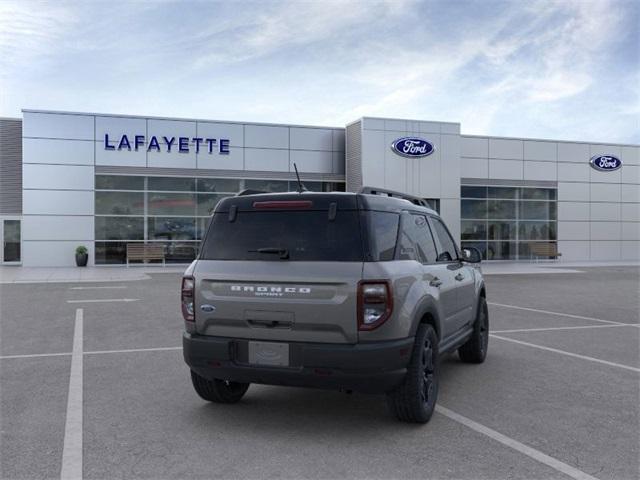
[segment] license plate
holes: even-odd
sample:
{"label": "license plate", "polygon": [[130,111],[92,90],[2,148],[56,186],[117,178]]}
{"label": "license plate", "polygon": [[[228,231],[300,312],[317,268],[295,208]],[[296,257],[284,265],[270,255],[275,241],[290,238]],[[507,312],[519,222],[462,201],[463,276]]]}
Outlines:
{"label": "license plate", "polygon": [[260,365],[281,366],[289,366],[289,344],[285,343],[259,342],[251,341],[250,340],[248,348],[248,360],[250,364]]}

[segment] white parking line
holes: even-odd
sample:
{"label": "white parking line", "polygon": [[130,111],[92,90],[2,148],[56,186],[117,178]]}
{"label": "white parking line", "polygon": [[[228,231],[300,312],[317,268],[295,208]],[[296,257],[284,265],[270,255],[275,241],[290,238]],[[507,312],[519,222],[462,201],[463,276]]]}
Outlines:
{"label": "white parking line", "polygon": [[126,286],[78,286],[74,287],[70,287],[70,290],[84,290],[103,289],[124,289],[128,287]]}
{"label": "white parking line", "polygon": [[82,479],[83,471],[83,310],[79,308],[76,312],[73,342],[73,346],[66,416],[61,471],[60,478],[64,480],[69,479]]}
{"label": "white parking line", "polygon": [[595,358],[548,347],[500,336],[494,334],[490,334],[490,337],[510,342],[543,350],[565,355],[568,356],[615,367],[640,373],[640,368],[630,366],[607,361]]}
{"label": "white parking line", "polygon": [[629,327],[640,327],[640,325],[634,324],[626,324],[612,325],[606,324],[608,325],[588,325],[582,326],[560,327],[535,328],[527,329],[496,330],[490,331],[493,333],[515,333],[538,332],[548,331],[565,330],[592,329],[597,328],[606,328]]}
{"label": "white parking line", "polygon": [[31,358],[44,357],[65,356],[69,356],[72,354],[69,352],[65,353],[56,353],[36,354],[32,354],[12,355],[0,356],[0,360],[15,359]]}
{"label": "white parking line", "polygon": [[492,302],[488,302],[488,305],[503,307],[546,314],[566,317],[599,322],[616,325],[628,325],[624,323],[612,321],[596,318],[557,312],[550,311],[518,306],[512,305],[503,304]]}
{"label": "white parking line", "polygon": [[140,300],[138,299],[123,298],[121,299],[96,299],[74,300],[67,300],[67,303],[71,304],[86,303],[90,303],[113,302],[134,302]]}
{"label": "white parking line", "polygon": [[[146,352],[163,351],[182,350],[183,346],[178,346],[176,347],[164,347],[150,348],[128,349],[111,350],[93,351],[84,351],[83,355],[107,354],[120,353],[129,353]],[[31,358],[44,357],[67,356],[71,356],[72,352],[66,352],[64,353],[56,353],[34,354],[12,355],[0,356],[0,360]]]}
{"label": "white parking line", "polygon": [[166,347],[150,348],[134,349],[112,350],[94,351],[90,351],[84,352],[84,355],[107,354],[120,353],[152,352],[155,351],[165,351],[178,350],[182,350],[182,346],[178,347]]}
{"label": "white parking line", "polygon": [[545,454],[537,450],[481,424],[439,405],[436,405],[435,410],[439,413],[463,425],[496,441],[533,459],[552,468],[557,471],[575,479],[582,480],[597,480],[596,478],[563,462]]}

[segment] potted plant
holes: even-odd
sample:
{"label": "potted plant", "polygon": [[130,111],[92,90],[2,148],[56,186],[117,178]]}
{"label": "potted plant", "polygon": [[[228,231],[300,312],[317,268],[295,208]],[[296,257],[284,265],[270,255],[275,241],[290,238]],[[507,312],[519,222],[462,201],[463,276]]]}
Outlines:
{"label": "potted plant", "polygon": [[75,251],[75,255],[76,265],[79,267],[84,267],[87,265],[88,259],[88,249],[84,246],[82,245],[77,247]]}

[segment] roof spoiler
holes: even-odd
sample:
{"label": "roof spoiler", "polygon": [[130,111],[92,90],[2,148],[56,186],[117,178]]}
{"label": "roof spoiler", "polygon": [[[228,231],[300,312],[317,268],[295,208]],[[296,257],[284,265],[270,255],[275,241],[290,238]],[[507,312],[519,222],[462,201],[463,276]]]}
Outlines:
{"label": "roof spoiler", "polygon": [[367,194],[385,196],[402,199],[406,200],[416,205],[422,206],[428,208],[432,208],[425,199],[407,194],[382,188],[365,186],[361,188],[359,193],[363,194]]}

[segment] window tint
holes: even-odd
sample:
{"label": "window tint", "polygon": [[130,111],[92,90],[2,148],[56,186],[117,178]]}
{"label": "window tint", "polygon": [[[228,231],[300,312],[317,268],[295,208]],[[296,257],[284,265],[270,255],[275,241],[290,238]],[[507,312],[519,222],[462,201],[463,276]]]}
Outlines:
{"label": "window tint", "polygon": [[[203,245],[202,260],[252,260],[275,261],[363,261],[363,252],[358,215],[358,211],[338,211],[334,220],[329,220],[327,211],[240,211],[234,221],[230,222],[228,213],[215,214]],[[281,260],[278,250],[286,250],[289,256],[288,260]],[[258,249],[271,249],[261,253]]]}
{"label": "window tint", "polygon": [[406,214],[403,218],[403,224],[399,242],[398,260],[415,260],[421,263],[431,263],[435,261],[436,255],[435,247],[426,217],[421,215]]}
{"label": "window tint", "polygon": [[451,261],[457,259],[457,253],[453,239],[449,234],[441,220],[432,217],[432,221],[434,232],[438,239],[440,244],[440,248],[438,254],[438,261]]}
{"label": "window tint", "polygon": [[370,229],[369,238],[371,261],[389,261],[394,259],[395,248],[398,232],[399,216],[397,213],[372,211],[366,213],[369,217]]}

